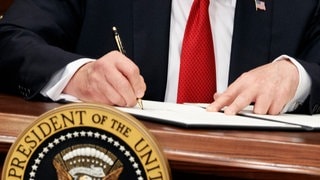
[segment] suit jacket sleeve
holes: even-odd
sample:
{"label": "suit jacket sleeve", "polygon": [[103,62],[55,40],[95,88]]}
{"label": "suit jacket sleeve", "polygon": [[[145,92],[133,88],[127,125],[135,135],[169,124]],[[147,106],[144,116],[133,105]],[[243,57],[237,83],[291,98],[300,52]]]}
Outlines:
{"label": "suit jacket sleeve", "polygon": [[82,21],[83,1],[79,0],[54,1],[32,0],[14,1],[15,2],[0,21],[0,82],[6,85],[0,87],[0,91],[5,91],[19,93],[28,99],[36,97],[53,74],[71,61],[81,58],[81,55],[70,53],[74,51]]}
{"label": "suit jacket sleeve", "polygon": [[283,0],[273,1],[271,0],[265,1],[266,7],[266,11],[256,11],[254,5],[254,1],[244,1],[238,0],[235,13],[235,17],[229,75],[229,83],[231,83],[243,73],[257,67],[270,62],[281,55],[285,54],[298,60],[310,76],[312,81],[311,92],[307,99],[295,112],[300,113],[310,113],[308,114],[320,113],[320,95],[319,97],[320,88],[320,15],[319,15],[320,1],[305,1],[303,4],[301,1]]}
{"label": "suit jacket sleeve", "polygon": [[310,75],[312,83],[310,95],[303,105],[296,112],[308,112],[311,114],[320,113],[320,94],[319,96],[320,88],[320,2],[318,2],[318,6],[313,16],[312,15],[307,31],[306,29],[305,37],[301,44],[300,49],[301,54],[298,56],[298,60],[308,73]]}

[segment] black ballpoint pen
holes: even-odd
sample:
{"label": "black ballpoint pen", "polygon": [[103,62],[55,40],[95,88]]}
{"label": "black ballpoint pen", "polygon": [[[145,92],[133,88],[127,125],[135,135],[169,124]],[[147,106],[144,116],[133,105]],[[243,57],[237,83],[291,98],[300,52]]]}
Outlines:
{"label": "black ballpoint pen", "polygon": [[[126,52],[122,44],[122,42],[120,38],[120,36],[118,32],[116,27],[114,25],[112,29],[114,33],[114,36],[118,49],[121,53],[125,55],[126,53]],[[137,98],[137,102],[140,108],[143,109],[142,99],[141,98]]]}

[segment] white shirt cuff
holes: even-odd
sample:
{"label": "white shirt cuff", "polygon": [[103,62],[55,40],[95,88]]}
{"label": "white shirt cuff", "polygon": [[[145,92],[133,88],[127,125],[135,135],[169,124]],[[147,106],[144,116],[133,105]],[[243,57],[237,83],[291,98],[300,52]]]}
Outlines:
{"label": "white shirt cuff", "polygon": [[294,98],[287,103],[283,109],[281,113],[290,112],[294,111],[296,108],[304,102],[310,93],[311,87],[311,83],[312,85],[311,79],[309,75],[299,62],[295,59],[289,56],[285,55],[282,55],[277,58],[273,61],[283,60],[284,59],[289,60],[297,67],[299,74],[299,82]]}
{"label": "white shirt cuff", "polygon": [[63,100],[70,101],[74,102],[79,101],[77,98],[70,95],[64,94],[62,92],[64,88],[65,88],[69,81],[78,69],[85,64],[89,62],[95,61],[94,59],[86,58],[82,58],[68,64],[68,65],[54,74],[46,85],[41,91],[40,93],[46,97],[49,97],[51,100],[56,101]]}

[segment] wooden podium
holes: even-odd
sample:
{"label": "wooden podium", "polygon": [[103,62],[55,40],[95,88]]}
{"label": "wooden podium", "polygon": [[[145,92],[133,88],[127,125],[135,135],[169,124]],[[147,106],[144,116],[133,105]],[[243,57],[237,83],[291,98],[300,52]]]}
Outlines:
{"label": "wooden podium", "polygon": [[[149,121],[142,121],[154,135],[160,143],[169,162],[173,175],[173,179],[211,179],[219,177],[219,179],[229,178],[240,179],[320,179],[320,132],[299,132],[236,130],[210,129],[187,129],[169,125],[156,123]],[[0,94],[0,158],[3,165],[6,153],[21,131],[41,114],[63,104],[26,101],[19,97]]]}

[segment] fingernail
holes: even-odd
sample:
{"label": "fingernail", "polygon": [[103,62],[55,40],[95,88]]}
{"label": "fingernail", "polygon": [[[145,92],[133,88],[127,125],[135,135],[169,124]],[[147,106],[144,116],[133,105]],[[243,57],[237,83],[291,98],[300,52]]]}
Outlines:
{"label": "fingernail", "polygon": [[228,108],[227,107],[224,111],[225,114],[228,115],[235,115],[236,113],[232,110]]}
{"label": "fingernail", "polygon": [[217,111],[215,107],[211,105],[207,106],[206,110],[208,111],[215,112]]}
{"label": "fingernail", "polygon": [[142,98],[144,95],[145,91],[139,90],[138,90],[136,94],[136,95],[138,98]]}

